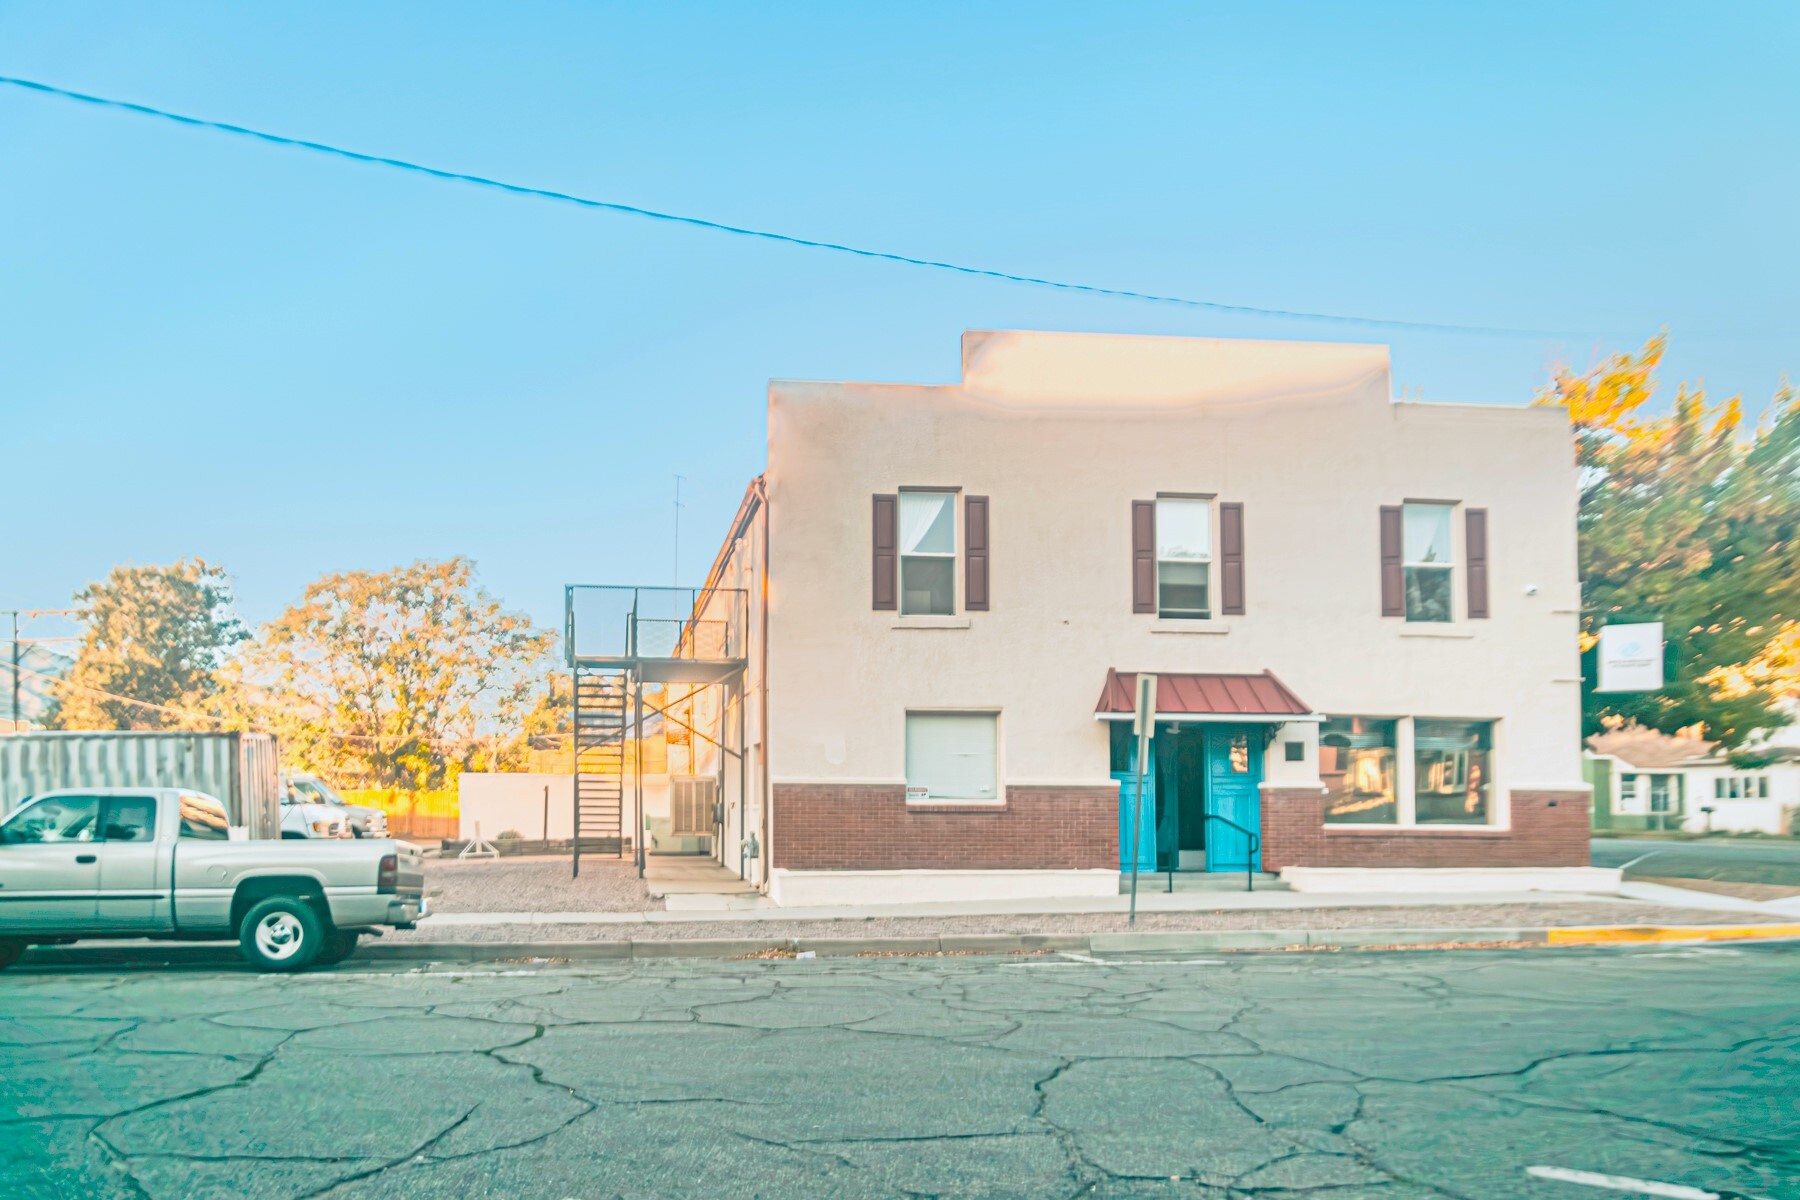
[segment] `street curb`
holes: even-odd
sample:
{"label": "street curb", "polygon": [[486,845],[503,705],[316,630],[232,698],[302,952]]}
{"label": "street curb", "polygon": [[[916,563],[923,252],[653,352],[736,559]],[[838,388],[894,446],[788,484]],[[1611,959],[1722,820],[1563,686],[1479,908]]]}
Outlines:
{"label": "street curb", "polygon": [[1762,924],[1722,926],[1639,926],[1554,928],[1547,930],[1547,945],[1593,945],[1720,941],[1800,939],[1800,924]]}
{"label": "street curb", "polygon": [[[1269,950],[1350,950],[1418,946],[1444,949],[1535,946],[1587,946],[1800,940],[1800,923],[1716,926],[1508,927],[1444,929],[1290,929],[1120,932],[1084,934],[959,934],[861,938],[839,937],[626,940],[566,942],[442,941],[368,942],[352,962],[429,963],[470,963],[530,960],[621,961],[687,959],[733,959],[770,954],[811,953],[819,957],[890,956],[1145,953],[1182,954]],[[22,962],[41,966],[162,965],[211,965],[239,961],[236,943],[141,943],[34,947]]]}

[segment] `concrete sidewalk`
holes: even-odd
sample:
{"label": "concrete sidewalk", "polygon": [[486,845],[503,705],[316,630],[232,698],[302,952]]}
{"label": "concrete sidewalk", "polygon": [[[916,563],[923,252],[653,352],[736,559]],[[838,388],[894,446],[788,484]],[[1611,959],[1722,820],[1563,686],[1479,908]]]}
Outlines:
{"label": "concrete sidewalk", "polygon": [[[1125,914],[1131,898],[1120,896],[848,906],[768,907],[730,909],[622,912],[436,912],[428,919],[433,928],[504,925],[624,925],[819,921],[1095,914]],[[1141,892],[1137,904],[1139,913],[1295,911],[1347,908],[1477,907],[1526,904],[1595,906],[1597,920],[1604,919],[1605,906],[1645,902],[1692,908],[1740,908],[1741,900],[1728,906],[1697,903],[1692,898],[1705,895],[1662,887],[1659,895],[1628,898],[1624,896],[1549,892],[1466,893],[1443,897],[1416,892],[1323,894],[1286,891]]]}

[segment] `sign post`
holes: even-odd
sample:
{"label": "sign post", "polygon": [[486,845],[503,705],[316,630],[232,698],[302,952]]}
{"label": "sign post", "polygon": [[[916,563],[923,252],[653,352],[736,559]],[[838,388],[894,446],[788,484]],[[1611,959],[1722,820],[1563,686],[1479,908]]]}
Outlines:
{"label": "sign post", "polygon": [[1154,734],[1157,678],[1153,673],[1140,672],[1136,677],[1136,686],[1133,725],[1136,750],[1135,788],[1132,800],[1134,807],[1132,829],[1131,864],[1132,875],[1128,925],[1135,926],[1136,904],[1138,886],[1144,787],[1151,740]]}

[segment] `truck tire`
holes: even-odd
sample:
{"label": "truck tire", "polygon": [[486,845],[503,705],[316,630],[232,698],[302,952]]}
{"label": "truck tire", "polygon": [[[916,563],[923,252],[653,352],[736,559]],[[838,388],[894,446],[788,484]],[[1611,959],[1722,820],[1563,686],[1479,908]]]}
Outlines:
{"label": "truck tire", "polygon": [[27,945],[22,941],[11,939],[0,939],[0,971],[16,963],[22,957]]}
{"label": "truck tire", "polygon": [[272,972],[294,972],[311,965],[325,947],[327,936],[325,925],[310,904],[298,897],[276,896],[259,902],[246,912],[239,926],[240,947],[247,960],[257,969]]}
{"label": "truck tire", "polygon": [[334,929],[325,935],[321,950],[314,960],[314,965],[334,965],[347,959],[354,954],[358,945],[359,934],[355,931]]}

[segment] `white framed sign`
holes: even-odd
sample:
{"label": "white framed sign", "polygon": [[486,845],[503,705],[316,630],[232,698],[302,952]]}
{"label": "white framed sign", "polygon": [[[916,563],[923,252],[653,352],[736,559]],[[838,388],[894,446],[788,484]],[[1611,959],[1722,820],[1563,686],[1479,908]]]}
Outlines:
{"label": "white framed sign", "polygon": [[1665,686],[1663,626],[1661,622],[1605,625],[1598,631],[1596,692],[1647,692],[1660,690]]}

